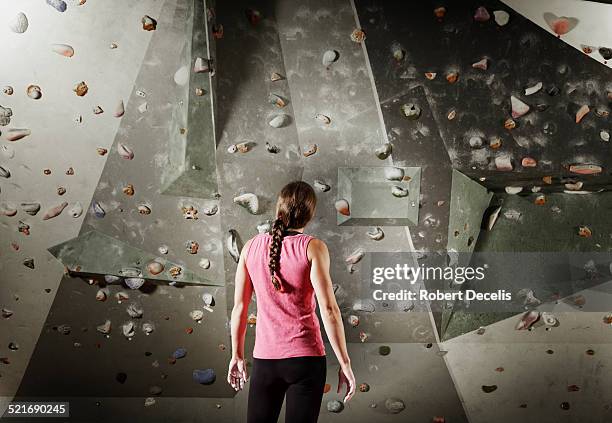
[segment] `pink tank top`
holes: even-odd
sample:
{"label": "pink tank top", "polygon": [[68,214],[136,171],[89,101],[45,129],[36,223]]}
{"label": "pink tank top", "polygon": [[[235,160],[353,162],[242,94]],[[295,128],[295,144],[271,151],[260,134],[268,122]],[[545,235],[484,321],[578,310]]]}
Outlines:
{"label": "pink tank top", "polygon": [[276,291],[272,283],[268,266],[269,258],[269,247],[272,237],[269,233],[262,233],[252,239],[246,258],[246,266],[256,294],[257,305],[256,335],[253,358],[275,359],[304,356],[321,356],[326,354],[321,334],[319,321],[315,312],[316,306],[314,291],[310,278],[310,263],[307,256],[307,247],[312,236],[303,234],[289,235],[283,238],[280,260],[280,269],[278,273],[285,292]]}

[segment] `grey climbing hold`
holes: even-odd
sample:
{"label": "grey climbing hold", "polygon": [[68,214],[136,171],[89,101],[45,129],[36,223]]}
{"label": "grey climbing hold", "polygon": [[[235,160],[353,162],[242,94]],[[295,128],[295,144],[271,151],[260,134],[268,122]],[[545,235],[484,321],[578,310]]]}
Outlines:
{"label": "grey climbing hold", "polygon": [[421,114],[421,110],[420,107],[412,103],[406,103],[408,104],[403,104],[401,107],[401,111],[404,116],[409,119],[414,120],[418,119]]}
{"label": "grey climbing hold", "polygon": [[401,399],[393,398],[388,398],[385,402],[385,406],[389,412],[395,414],[399,413],[405,409],[405,405],[403,401]]}
{"label": "grey climbing hold", "polygon": [[327,406],[326,406],[328,411],[334,413],[340,413],[344,408],[344,407],[343,403],[337,400],[331,400],[327,402]]}

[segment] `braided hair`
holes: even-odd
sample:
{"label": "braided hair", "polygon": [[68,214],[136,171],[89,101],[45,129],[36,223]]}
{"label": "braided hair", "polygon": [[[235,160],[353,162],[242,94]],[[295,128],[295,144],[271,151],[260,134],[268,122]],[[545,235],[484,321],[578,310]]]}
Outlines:
{"label": "braided hair", "polygon": [[270,243],[269,258],[269,266],[271,281],[274,287],[278,291],[283,292],[282,282],[279,274],[282,243],[287,230],[302,228],[309,222],[314,214],[316,203],[316,195],[313,189],[308,183],[301,181],[295,181],[286,185],[282,188],[277,201],[276,210],[276,218],[273,223],[271,228],[272,242]]}

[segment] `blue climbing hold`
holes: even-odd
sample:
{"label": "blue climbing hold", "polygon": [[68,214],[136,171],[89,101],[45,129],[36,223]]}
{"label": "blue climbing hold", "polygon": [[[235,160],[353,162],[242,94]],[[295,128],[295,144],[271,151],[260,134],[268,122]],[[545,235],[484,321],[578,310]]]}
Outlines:
{"label": "blue climbing hold", "polygon": [[193,378],[195,382],[202,384],[207,385],[211,384],[215,382],[216,376],[214,369],[209,368],[207,369],[195,369],[193,372]]}
{"label": "blue climbing hold", "polygon": [[179,348],[175,350],[172,356],[174,357],[172,358],[179,359],[185,357],[187,353],[187,350],[184,348]]}

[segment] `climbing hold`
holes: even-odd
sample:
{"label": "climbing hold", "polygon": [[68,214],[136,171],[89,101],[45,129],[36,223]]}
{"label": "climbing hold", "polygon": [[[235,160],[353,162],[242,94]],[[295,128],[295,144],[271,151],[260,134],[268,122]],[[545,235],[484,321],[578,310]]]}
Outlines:
{"label": "climbing hold", "polygon": [[23,265],[31,269],[35,269],[34,259],[32,258],[27,258],[22,261]]}
{"label": "climbing hold", "polygon": [[404,59],[406,51],[404,49],[398,42],[393,42],[391,45],[391,52],[394,59],[398,62]]}
{"label": "climbing hold", "polygon": [[513,169],[512,161],[510,156],[505,155],[503,156],[499,156],[495,158],[495,165],[497,169],[497,170],[504,171],[512,171]]}
{"label": "climbing hold", "polygon": [[284,77],[278,73],[277,72],[273,72],[271,75],[270,79],[273,83],[274,82],[284,79]]}
{"label": "climbing hold", "polygon": [[528,157],[524,157],[521,162],[522,167],[535,167],[537,166],[537,162],[534,158]]}
{"label": "climbing hold", "polygon": [[471,136],[469,140],[469,144],[471,148],[482,148],[484,143],[482,137],[478,136]]}
{"label": "climbing hold", "polygon": [[157,22],[156,20],[148,15],[145,15],[141,20],[143,30],[150,31],[156,30]]}
{"label": "climbing hold", "polygon": [[517,126],[515,121],[513,119],[509,118],[504,122],[504,128],[509,130],[513,129]]}
{"label": "climbing hold", "polygon": [[115,109],[113,116],[119,118],[123,116],[125,112],[125,109],[123,100],[120,100]]}
{"label": "climbing hold", "polygon": [[583,186],[583,182],[581,181],[577,181],[573,183],[570,182],[566,183],[565,184],[565,188],[569,190],[576,191],[581,190]]}
{"label": "climbing hold", "polygon": [[337,211],[341,214],[346,216],[350,216],[350,212],[349,205],[348,201],[344,199],[340,199],[335,202],[335,207]]}
{"label": "climbing hold", "polygon": [[542,321],[548,326],[556,326],[557,322],[557,318],[552,313],[548,312],[542,312],[541,315]]}
{"label": "climbing hold", "polygon": [[102,325],[97,326],[96,330],[101,333],[105,334],[109,334],[111,330],[111,322],[110,320],[106,320]]}
{"label": "climbing hold", "polygon": [[76,94],[76,95],[81,97],[86,95],[88,91],[88,87],[86,83],[83,81],[79,83],[78,83],[73,90]]}
{"label": "climbing hold", "polygon": [[275,128],[280,128],[286,126],[289,122],[289,116],[285,114],[277,114],[269,123],[269,125]]}
{"label": "climbing hold", "polygon": [[271,228],[272,228],[272,224],[270,220],[266,220],[257,224],[257,229],[258,233],[266,233],[270,232]]}
{"label": "climbing hold", "polygon": [[446,74],[446,79],[450,84],[454,84],[458,80],[459,76],[458,72],[450,72]]}
{"label": "climbing hold", "polygon": [[499,26],[505,26],[509,21],[510,16],[507,11],[499,10],[495,10],[497,11],[493,11],[494,18],[496,22]]}
{"label": "climbing hold", "polygon": [[436,78],[437,74],[438,73],[432,72],[427,72],[423,75],[429,80],[432,80]]}
{"label": "climbing hold", "polygon": [[359,262],[365,255],[365,250],[362,248],[358,248],[349,255],[344,261],[348,264],[355,264]]}
{"label": "climbing hold", "polygon": [[238,246],[238,240],[237,242],[238,235],[237,231],[233,229],[230,229],[226,240],[226,247],[230,255],[237,264],[239,260],[240,252]]}
{"label": "climbing hold", "polygon": [[369,391],[370,390],[370,386],[366,383],[361,383],[359,386],[359,388],[360,392],[364,392],[364,393]]}
{"label": "climbing hold", "polygon": [[7,108],[0,106],[0,126],[5,126],[9,124],[12,116],[12,110],[11,108]]}
{"label": "climbing hold", "polygon": [[343,403],[337,400],[330,400],[329,402],[328,400],[326,407],[329,412],[336,413],[340,413],[344,408],[344,407]]}
{"label": "climbing hold", "polygon": [[589,113],[590,109],[588,105],[582,105],[578,110],[576,113],[575,122],[578,123],[583,119],[585,115]]}
{"label": "climbing hold", "polygon": [[10,96],[11,95],[15,92],[11,86],[5,86],[3,89],[3,93]]}
{"label": "climbing hold", "polygon": [[55,217],[59,215],[64,209],[69,204],[66,202],[62,202],[62,203],[56,206],[50,208],[46,211],[45,212],[42,217],[42,220],[47,220]]}
{"label": "climbing hold", "polygon": [[67,8],[67,4],[62,0],[46,0],[47,4],[51,6],[57,10],[59,12],[65,12]]}
{"label": "climbing hold", "polygon": [[286,106],[286,101],[280,96],[276,94],[270,93],[268,99],[269,103],[270,103],[277,106],[278,108],[282,108]]}
{"label": "climbing hold", "polygon": [[138,305],[134,303],[133,303],[128,306],[126,310],[127,312],[130,317],[135,318],[140,318],[142,317],[144,312],[141,306]]}
{"label": "climbing hold", "polygon": [[118,143],[117,151],[119,155],[123,158],[128,160],[132,160],[134,158],[134,154],[132,150],[127,146],[121,143]]}
{"label": "climbing hold", "polygon": [[489,147],[492,149],[497,149],[501,147],[502,143],[502,139],[499,137],[494,137],[490,139],[489,143]]}
{"label": "climbing hold", "polygon": [[209,59],[205,59],[201,57],[197,57],[194,63],[194,65],[193,69],[194,73],[203,73],[210,72],[211,70],[211,62]]}
{"label": "climbing hold", "polygon": [[482,385],[482,388],[483,392],[487,393],[491,393],[498,389],[497,385]]}
{"label": "climbing hold", "polygon": [[605,142],[609,142],[610,140],[610,133],[608,130],[602,129],[600,132],[600,136],[601,140]]}
{"label": "climbing hold", "polygon": [[134,336],[135,334],[134,327],[134,322],[125,322],[121,327],[123,334],[126,338],[130,338]]}
{"label": "climbing hold", "polygon": [[40,203],[21,203],[21,207],[23,211],[32,216],[36,215],[39,211],[41,207]]}
{"label": "climbing hold", "polygon": [[487,70],[488,68],[488,59],[486,58],[484,58],[479,61],[472,64],[472,68],[483,70]]}
{"label": "climbing hold", "polygon": [[366,36],[365,32],[360,28],[355,28],[352,32],[350,36],[351,40],[357,43],[361,43],[365,40]]}
{"label": "climbing hold", "polygon": [[569,166],[569,171],[573,173],[586,175],[597,174],[601,173],[603,169],[602,168],[602,167],[597,165],[591,164],[575,164]]}
{"label": "climbing hold", "polygon": [[403,104],[401,107],[401,111],[404,116],[409,119],[414,120],[418,119],[421,113],[421,111],[420,107],[412,103],[406,103],[408,104]]}
{"label": "climbing hold", "polygon": [[262,18],[262,15],[260,11],[255,9],[247,9],[245,12],[246,17],[250,24],[254,26],[258,24]]}
{"label": "climbing hold", "polygon": [[375,154],[379,159],[383,160],[387,158],[392,152],[392,146],[390,143],[386,143],[376,149],[375,150]]}
{"label": "climbing hold", "polygon": [[328,50],[324,52],[322,60],[322,64],[327,67],[328,67],[339,59],[339,52],[335,50]]}
{"label": "climbing hold", "polygon": [[251,193],[246,193],[233,198],[233,202],[243,207],[250,213],[254,215],[258,214],[259,210],[259,202],[258,198],[255,194]]}
{"label": "climbing hold", "polygon": [[331,188],[331,186],[319,180],[315,180],[313,184],[315,188],[321,191],[322,192],[326,192],[330,190]]}
{"label": "climbing hold", "polygon": [[27,17],[23,12],[19,12],[17,15],[12,18],[9,22],[9,26],[11,30],[15,33],[21,34],[27,31],[29,23]]}
{"label": "climbing hold", "polygon": [[75,202],[69,210],[68,212],[73,218],[77,218],[80,217],[83,211],[83,210],[82,206],[80,202]]}
{"label": "climbing hold", "polygon": [[131,289],[136,290],[134,289],[139,289],[145,282],[145,278],[135,277],[129,277],[124,279],[125,284]]}
{"label": "climbing hold", "polygon": [[524,93],[527,96],[534,94],[541,90],[543,86],[542,82],[539,82],[529,87],[525,88]]}
{"label": "climbing hold", "polygon": [[214,369],[210,368],[206,369],[195,369],[193,372],[193,377],[194,381],[200,384],[209,385],[215,382],[216,376]]}
{"label": "climbing hold", "polygon": [[52,44],[52,51],[53,51],[58,54],[69,58],[74,56],[74,50],[72,46],[65,44]]}
{"label": "climbing hold", "polygon": [[390,167],[385,167],[384,171],[385,179],[391,181],[402,181],[404,178],[404,171],[402,168],[389,166]]}
{"label": "climbing hold", "polygon": [[384,345],[379,347],[379,354],[383,356],[386,356],[390,354],[391,350],[392,349],[388,346],[387,346]]}
{"label": "climbing hold", "polygon": [[303,155],[304,157],[308,157],[315,154],[317,152],[318,148],[317,144],[310,144],[305,147],[303,151]]}
{"label": "climbing hold", "polygon": [[490,19],[490,15],[486,8],[482,6],[481,6],[476,9],[474,16],[474,20],[478,22],[485,22],[489,20]]}
{"label": "climbing hold", "polygon": [[389,412],[395,414],[399,413],[405,409],[405,405],[403,401],[399,399],[393,398],[388,398],[385,402],[385,406]]}
{"label": "climbing hold", "polygon": [[519,99],[514,96],[511,96],[511,106],[512,112],[511,114],[514,119],[518,118],[526,114],[530,109],[530,107],[525,103]]}
{"label": "climbing hold", "polygon": [[29,85],[26,90],[27,96],[32,99],[39,100],[42,96],[42,92],[40,87],[36,85]]}
{"label": "climbing hold", "polygon": [[155,327],[153,323],[149,322],[142,324],[142,329],[145,334],[148,335],[154,331],[155,329]]}
{"label": "climbing hold", "polygon": [[320,123],[327,125],[329,125],[331,122],[330,116],[329,118],[328,116],[321,114],[316,114],[314,118],[314,119]]}
{"label": "climbing hold", "polygon": [[174,75],[174,80],[176,84],[182,86],[186,85],[189,81],[189,69],[187,66],[183,66],[177,70]]}
{"label": "climbing hold", "polygon": [[194,310],[190,312],[190,317],[195,321],[199,321],[203,319],[204,315],[204,314],[202,310]]}
{"label": "climbing hold", "polygon": [[405,197],[409,195],[409,191],[405,188],[397,185],[395,185],[391,188],[391,192],[393,196],[400,198]]}
{"label": "climbing hold", "polygon": [[532,310],[523,314],[520,319],[515,328],[517,330],[526,330],[530,328],[535,322],[539,320],[541,314],[537,311]]}
{"label": "climbing hold", "polygon": [[588,238],[592,236],[592,232],[590,228],[586,226],[579,226],[578,231],[578,235],[585,238]]}
{"label": "climbing hold", "polygon": [[138,212],[143,215],[147,215],[151,214],[151,209],[148,205],[144,204],[139,204],[137,207]]}
{"label": "climbing hold", "polygon": [[184,348],[178,348],[173,352],[172,357],[175,359],[180,359],[185,357],[187,353],[187,350]]}
{"label": "climbing hold", "polygon": [[446,13],[446,9],[444,6],[435,7],[433,12],[435,17],[440,21],[443,19]]}
{"label": "climbing hold", "polygon": [[546,198],[544,194],[537,195],[534,201],[534,204],[537,205],[544,205],[546,202]]}
{"label": "climbing hold", "polygon": [[602,58],[607,61],[608,60],[612,59],[612,48],[604,47],[599,47],[598,51]]}
{"label": "climbing hold", "polygon": [[377,240],[376,241],[380,240],[384,237],[384,233],[382,229],[379,227],[371,227],[367,232],[368,237],[373,240]]}
{"label": "climbing hold", "polygon": [[543,14],[544,19],[547,23],[553,32],[559,36],[563,35],[569,32],[576,26],[578,22],[578,18],[569,18],[564,16],[558,17],[552,13],[548,12]]}

